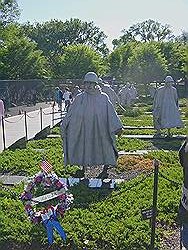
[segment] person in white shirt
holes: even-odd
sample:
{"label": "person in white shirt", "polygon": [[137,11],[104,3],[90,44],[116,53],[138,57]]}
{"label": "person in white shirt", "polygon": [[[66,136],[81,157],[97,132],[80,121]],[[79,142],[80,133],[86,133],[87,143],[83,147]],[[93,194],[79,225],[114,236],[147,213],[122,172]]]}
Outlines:
{"label": "person in white shirt", "polygon": [[69,90],[69,88],[65,88],[65,91],[63,95],[63,99],[65,103],[65,111],[68,111],[69,108],[72,100],[72,94]]}
{"label": "person in white shirt", "polygon": [[79,94],[81,93],[80,87],[79,86],[75,86],[74,91],[73,89],[72,97],[74,98]]}

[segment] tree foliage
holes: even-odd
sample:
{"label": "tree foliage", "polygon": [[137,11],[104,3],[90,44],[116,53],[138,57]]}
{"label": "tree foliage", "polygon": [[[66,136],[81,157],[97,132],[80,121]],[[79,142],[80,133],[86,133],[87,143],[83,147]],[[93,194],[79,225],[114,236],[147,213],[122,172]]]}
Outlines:
{"label": "tree foliage", "polygon": [[167,72],[167,64],[165,59],[158,49],[154,45],[145,43],[146,44],[141,44],[141,46],[137,46],[132,57],[129,58],[128,63],[128,71],[129,79],[130,79],[135,82],[140,83],[149,83],[155,81],[161,81],[164,79],[165,75]]}
{"label": "tree foliage", "polygon": [[183,31],[181,35],[176,37],[175,39],[176,41],[184,44],[185,46],[188,42],[188,32],[184,31]]}
{"label": "tree foliage", "polygon": [[134,54],[134,50],[137,46],[140,43],[138,42],[130,42],[125,45],[118,47],[110,54],[108,59],[109,63],[110,73],[113,77],[114,75],[116,79],[122,81],[126,80],[128,76],[127,77],[128,69],[128,59]]}
{"label": "tree foliage", "polygon": [[154,81],[161,81],[164,77],[167,72],[168,67],[167,66],[167,62],[164,55],[157,46],[153,43],[130,42],[125,45],[118,47],[110,54],[109,58],[109,62],[111,74],[121,81],[130,81],[138,83],[148,83]]}
{"label": "tree foliage", "polygon": [[13,22],[19,18],[20,14],[20,10],[19,8],[16,0],[0,0],[0,23],[1,25],[5,25]]}
{"label": "tree foliage", "polygon": [[28,23],[23,26],[23,28],[28,36],[29,37],[38,44],[38,48],[44,51],[45,55],[50,56],[58,55],[62,55],[65,47],[74,44],[83,44],[88,45],[97,51],[103,54],[109,53],[104,40],[107,36],[96,26],[95,26],[93,22],[86,22],[76,19],[71,18],[71,19],[64,22],[59,20],[53,20],[42,23],[38,23],[32,24]]}
{"label": "tree foliage", "polygon": [[61,76],[68,78],[83,78],[84,75],[89,71],[93,71],[99,74],[100,75],[104,75],[106,72],[107,67],[105,64],[103,59],[101,55],[94,50],[88,46],[80,44],[78,45],[72,45],[68,46],[65,48],[63,56],[61,56],[59,60],[58,75]]}
{"label": "tree foliage", "polygon": [[46,58],[42,55],[42,51],[38,50],[36,43],[32,42],[22,34],[18,26],[13,24],[7,26],[3,29],[2,36],[3,41],[0,48],[1,60],[0,62],[2,66],[0,70],[0,79],[30,79],[43,77],[48,74],[47,69],[47,62]]}
{"label": "tree foliage", "polygon": [[167,24],[163,25],[160,23],[150,19],[143,22],[132,25],[128,30],[124,29],[122,32],[123,32],[123,34],[119,39],[115,39],[113,42],[114,46],[116,46],[124,44],[130,41],[134,41],[136,40],[144,42],[159,41],[163,41],[168,40],[173,38],[172,32],[169,25]]}
{"label": "tree foliage", "polygon": [[179,42],[162,42],[160,43],[156,43],[156,45],[160,50],[160,51],[164,56],[167,62],[168,74],[172,75],[173,76],[175,80],[177,80],[181,78],[184,78],[185,73],[186,57],[186,46],[183,44]]}

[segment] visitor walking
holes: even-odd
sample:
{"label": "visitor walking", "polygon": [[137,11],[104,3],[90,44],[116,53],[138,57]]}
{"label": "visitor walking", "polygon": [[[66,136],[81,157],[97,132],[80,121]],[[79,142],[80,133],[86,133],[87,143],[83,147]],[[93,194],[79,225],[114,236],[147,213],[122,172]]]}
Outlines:
{"label": "visitor walking", "polygon": [[72,94],[72,98],[74,99],[77,95],[81,93],[81,90],[79,86],[77,86],[79,85],[75,86],[73,91]]}
{"label": "visitor walking", "polygon": [[62,103],[63,97],[63,93],[59,87],[56,87],[55,90],[56,90],[55,93],[55,101],[58,105],[58,110],[61,111],[62,109]]}
{"label": "visitor walking", "polygon": [[69,88],[65,88],[65,91],[63,95],[63,100],[65,103],[65,111],[68,111],[69,108],[72,100],[72,94],[69,90]]}

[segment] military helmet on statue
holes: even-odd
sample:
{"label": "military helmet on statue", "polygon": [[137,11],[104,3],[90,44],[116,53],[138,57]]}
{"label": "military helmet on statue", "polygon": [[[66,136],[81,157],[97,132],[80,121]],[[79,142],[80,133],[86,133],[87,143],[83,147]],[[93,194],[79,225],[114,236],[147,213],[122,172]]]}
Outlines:
{"label": "military helmet on statue", "polygon": [[172,76],[166,76],[165,81],[165,83],[174,82],[174,80]]}
{"label": "military helmet on statue", "polygon": [[98,83],[99,79],[96,73],[92,72],[88,72],[85,76],[84,78],[84,82],[87,82]]}

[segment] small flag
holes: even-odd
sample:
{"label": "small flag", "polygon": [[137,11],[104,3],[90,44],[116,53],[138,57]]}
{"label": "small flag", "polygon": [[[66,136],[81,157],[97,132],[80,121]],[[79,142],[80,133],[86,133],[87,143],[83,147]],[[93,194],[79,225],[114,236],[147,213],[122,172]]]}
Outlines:
{"label": "small flag", "polygon": [[52,166],[48,161],[44,159],[44,161],[43,159],[40,165],[41,169],[46,173],[50,172],[52,170]]}

